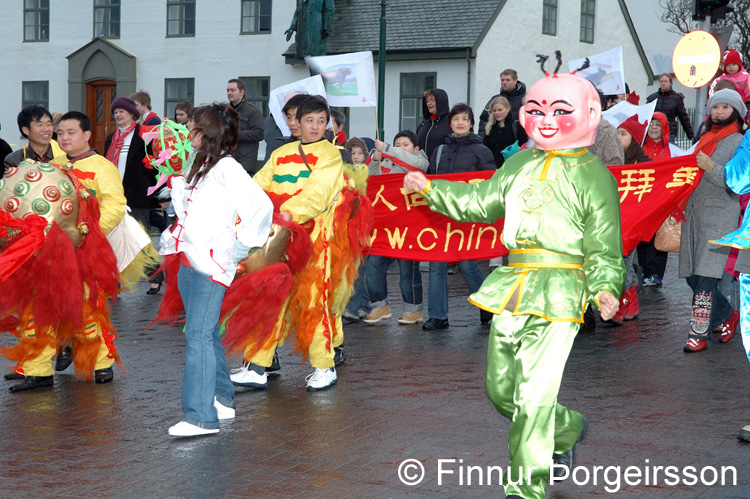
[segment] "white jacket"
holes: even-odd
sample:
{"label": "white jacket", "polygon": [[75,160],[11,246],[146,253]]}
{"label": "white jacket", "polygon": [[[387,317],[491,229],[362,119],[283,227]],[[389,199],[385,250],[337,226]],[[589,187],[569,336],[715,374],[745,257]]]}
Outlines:
{"label": "white jacket", "polygon": [[267,195],[233,157],[223,157],[195,186],[188,186],[183,176],[171,178],[172,200],[178,220],[175,228],[165,230],[161,237],[161,254],[165,255],[182,252],[197,271],[211,276],[212,280],[228,287],[235,277],[236,264],[232,257],[234,245],[237,239],[246,246],[251,248],[263,246],[268,239],[272,222],[273,205]]}

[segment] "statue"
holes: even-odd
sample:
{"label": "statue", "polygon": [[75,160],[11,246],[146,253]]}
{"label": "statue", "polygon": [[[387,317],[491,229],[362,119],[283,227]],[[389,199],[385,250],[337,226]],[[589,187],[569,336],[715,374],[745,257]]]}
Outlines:
{"label": "statue", "polygon": [[302,59],[306,56],[315,56],[326,55],[325,41],[333,29],[334,0],[297,0],[297,6],[289,29],[285,32],[287,42],[291,39],[292,34],[296,32],[296,46],[295,55],[296,59]]}

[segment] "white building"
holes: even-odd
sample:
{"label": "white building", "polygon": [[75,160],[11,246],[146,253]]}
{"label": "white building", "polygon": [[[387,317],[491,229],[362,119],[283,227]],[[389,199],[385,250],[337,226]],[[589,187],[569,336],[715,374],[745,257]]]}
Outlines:
{"label": "white building", "polygon": [[[187,98],[196,104],[226,99],[226,80],[239,77],[246,81],[248,99],[266,112],[269,89],[309,76],[307,68],[294,57],[284,34],[293,16],[296,0],[0,0],[4,20],[0,48],[4,78],[0,79],[0,136],[12,144],[22,144],[16,125],[16,115],[25,104],[38,103],[54,111],[80,110],[88,113],[95,125],[93,144],[100,147],[105,136],[113,130],[109,106],[114,97],[145,88],[151,95],[153,108],[159,115],[171,115],[176,103]],[[499,73],[506,68],[517,69],[520,79],[529,86],[542,76],[534,55],[562,50],[565,62],[622,46],[627,81],[642,96],[654,77],[623,0],[429,0],[387,0],[387,67],[385,89],[385,141],[402,128],[415,129],[421,118],[421,94],[427,87],[445,88],[452,103],[467,102],[478,111],[499,89]],[[377,66],[381,2],[373,0],[335,0],[334,33],[328,38],[328,54],[373,50]],[[375,110],[371,108],[349,109],[349,136],[375,136]]]}

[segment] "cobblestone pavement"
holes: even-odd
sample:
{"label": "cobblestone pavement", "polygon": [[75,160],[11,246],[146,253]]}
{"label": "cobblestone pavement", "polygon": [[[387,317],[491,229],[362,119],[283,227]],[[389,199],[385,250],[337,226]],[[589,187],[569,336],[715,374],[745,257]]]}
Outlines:
{"label": "cobblestone pavement", "polygon": [[[271,376],[267,391],[237,390],[237,419],[222,426],[220,435],[180,440],[167,436],[167,428],[179,420],[184,344],[180,328],[149,328],[160,298],[145,295],[146,283],[114,304],[113,317],[120,334],[117,344],[127,371],[117,370],[113,384],[97,385],[76,380],[71,368],[55,377],[55,386],[23,393],[0,392],[0,425],[2,429],[0,497],[138,497],[234,497],[289,498],[504,497],[495,474],[488,485],[487,466],[507,467],[509,422],[497,414],[484,392],[485,351],[489,327],[480,325],[478,310],[466,302],[467,287],[460,274],[450,276],[450,329],[427,333],[418,326],[399,326],[395,322],[401,311],[397,273],[388,276],[394,318],[379,326],[346,326],[347,363],[339,368],[339,383],[329,391],[306,393],[303,377],[311,371],[284,347],[280,375]],[[548,488],[547,498],[609,497],[642,498],[750,498],[750,445],[736,440],[737,429],[750,422],[750,374],[739,337],[725,346],[713,341],[707,351],[690,355],[683,354],[690,298],[688,285],[676,278],[676,258],[671,256],[664,289],[641,289],[641,316],[619,328],[600,323],[595,333],[578,335],[559,394],[561,402],[586,414],[591,423],[588,439],[579,447],[577,463],[590,473],[577,475],[579,486],[571,480]],[[708,484],[715,479],[708,466],[736,468],[736,485],[684,484],[670,486],[662,470],[656,486],[641,477],[640,484],[628,485],[622,475],[618,487],[612,470],[607,483],[601,471],[593,484],[595,466],[637,466],[652,477],[655,466],[694,466]],[[420,484],[406,487],[398,478],[399,465],[406,459],[418,460],[426,470]],[[454,471],[438,482],[438,459],[456,460],[443,466]],[[483,485],[475,471],[469,486],[466,468],[471,465],[484,469]],[[5,334],[0,343],[9,346],[14,340]]]}

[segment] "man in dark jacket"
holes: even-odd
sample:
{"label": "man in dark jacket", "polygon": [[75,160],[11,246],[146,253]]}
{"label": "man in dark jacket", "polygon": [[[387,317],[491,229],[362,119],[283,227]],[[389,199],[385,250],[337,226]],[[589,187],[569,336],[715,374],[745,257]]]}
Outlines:
{"label": "man in dark jacket", "polygon": [[512,115],[515,117],[519,116],[518,111],[522,105],[523,99],[526,93],[526,85],[522,82],[518,81],[517,72],[512,69],[506,69],[501,74],[501,92],[489,99],[480,116],[479,130],[478,134],[483,139],[485,135],[485,126],[489,118],[489,107],[493,99],[499,96],[505,97],[510,103]]}
{"label": "man in dark jacket", "polygon": [[447,94],[444,90],[437,88],[426,90],[422,101],[423,115],[424,121],[417,127],[418,144],[419,148],[425,152],[429,158],[435,149],[440,145],[444,143],[445,139],[451,133],[450,122],[448,116],[450,112],[449,100]]}
{"label": "man in dark jacket", "polygon": [[245,83],[238,79],[230,79],[227,86],[227,97],[234,109],[238,112],[240,120],[240,131],[239,142],[234,157],[252,177],[259,169],[257,162],[259,143],[264,137],[264,119],[260,110],[245,99]]}

